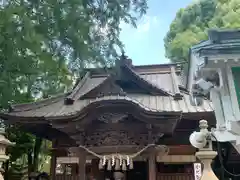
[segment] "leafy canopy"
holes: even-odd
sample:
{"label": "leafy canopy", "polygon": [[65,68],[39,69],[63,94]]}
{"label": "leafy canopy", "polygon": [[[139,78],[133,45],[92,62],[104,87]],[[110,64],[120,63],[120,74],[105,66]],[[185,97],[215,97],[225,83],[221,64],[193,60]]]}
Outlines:
{"label": "leafy canopy", "polygon": [[119,38],[120,29],[119,25],[121,21],[135,25],[136,19],[146,12],[147,6],[145,0],[48,0],[4,0],[0,7],[0,15],[1,19],[0,26],[0,102],[5,106],[9,100],[14,100],[14,102],[20,102],[21,96],[23,91],[29,90],[33,93],[38,93],[46,90],[55,93],[53,89],[64,90],[69,83],[69,76],[73,73],[78,74],[82,68],[91,65],[110,65],[117,56],[116,48],[122,48],[122,44]]}
{"label": "leafy canopy", "polygon": [[210,28],[240,28],[240,0],[200,0],[191,4],[187,7],[179,10],[170,26],[170,28],[164,40],[165,44],[166,56],[169,59],[174,62],[188,62],[188,52],[190,47],[198,43],[203,40],[207,39],[207,30]]}
{"label": "leafy canopy", "polygon": [[[49,95],[54,95],[64,91],[72,85],[73,76],[80,76],[80,73],[83,68],[91,65],[111,65],[117,56],[117,49],[124,47],[119,39],[119,35],[121,30],[119,24],[123,21],[136,26],[136,20],[146,12],[147,7],[146,0],[3,0],[0,4],[0,105],[0,111],[7,108],[9,103],[22,103],[35,101],[36,99],[45,98]],[[12,141],[17,143],[15,147],[9,149],[10,157],[10,163],[20,158],[25,155],[28,157],[28,163],[33,163],[34,169],[38,163],[34,162],[39,155],[39,150],[43,141],[34,138],[34,137],[21,131],[17,128],[8,126],[7,131],[8,138]],[[35,152],[33,160],[29,160]]]}

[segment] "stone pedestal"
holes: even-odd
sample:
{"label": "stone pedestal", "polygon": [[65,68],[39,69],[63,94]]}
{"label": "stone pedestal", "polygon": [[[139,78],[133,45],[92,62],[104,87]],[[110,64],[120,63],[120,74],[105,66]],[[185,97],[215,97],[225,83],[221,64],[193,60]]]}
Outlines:
{"label": "stone pedestal", "polygon": [[215,158],[217,154],[217,152],[210,150],[200,150],[200,151],[196,153],[196,157],[200,159],[204,166],[203,173],[201,179],[202,180],[218,180],[218,179],[215,175],[213,171],[211,165],[211,161],[212,163],[213,158]]}
{"label": "stone pedestal", "polygon": [[212,145],[211,134],[208,130],[208,122],[205,120],[201,120],[199,124],[200,132],[197,133],[199,134],[195,136],[195,139],[192,139],[194,143],[190,142],[196,146],[197,143],[197,146],[201,147],[197,153],[195,154],[198,159],[203,163],[204,167],[202,175],[201,180],[218,180],[213,171],[211,165],[212,160],[216,157],[217,153],[218,152],[213,151]]}

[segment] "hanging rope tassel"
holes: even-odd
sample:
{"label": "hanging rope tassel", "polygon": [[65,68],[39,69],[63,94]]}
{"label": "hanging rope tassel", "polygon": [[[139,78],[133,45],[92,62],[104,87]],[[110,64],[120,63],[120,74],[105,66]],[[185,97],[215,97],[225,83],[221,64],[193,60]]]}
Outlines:
{"label": "hanging rope tassel", "polygon": [[112,169],[112,167],[111,160],[108,160],[107,169],[109,171],[113,170]]}
{"label": "hanging rope tassel", "polygon": [[133,161],[131,157],[130,160],[129,169],[133,169]]}
{"label": "hanging rope tassel", "polygon": [[113,154],[112,159],[112,166],[116,165],[115,164],[115,158]]}
{"label": "hanging rope tassel", "polygon": [[115,165],[115,170],[118,170],[116,171],[120,170],[120,161],[117,157]]}
{"label": "hanging rope tassel", "polygon": [[[169,149],[165,146],[163,145],[149,144],[143,148],[139,151],[134,154],[128,155],[115,154],[103,155],[98,154],[92,151],[86,147],[81,145],[78,146],[94,156],[99,158],[101,160],[99,164],[99,169],[103,169],[107,162],[107,170],[110,171],[112,170],[112,166],[116,166],[115,167],[116,170],[121,169],[124,171],[128,170],[127,169],[127,166],[129,166],[129,169],[133,169],[133,158],[137,157],[138,156],[143,152],[149,148],[151,147],[155,147],[162,148],[164,149],[166,154],[167,154]],[[69,148],[70,153],[71,152],[71,148]],[[116,162],[117,161],[119,162]]]}
{"label": "hanging rope tassel", "polygon": [[127,169],[126,160],[123,160],[122,169],[124,171],[128,170]]}
{"label": "hanging rope tassel", "polygon": [[99,162],[99,168],[100,170],[103,169],[103,159],[100,159]]}
{"label": "hanging rope tassel", "polygon": [[119,155],[120,166],[122,166],[122,159],[123,159],[121,155]]}
{"label": "hanging rope tassel", "polygon": [[105,166],[106,164],[106,157],[104,155],[103,158],[102,165]]}

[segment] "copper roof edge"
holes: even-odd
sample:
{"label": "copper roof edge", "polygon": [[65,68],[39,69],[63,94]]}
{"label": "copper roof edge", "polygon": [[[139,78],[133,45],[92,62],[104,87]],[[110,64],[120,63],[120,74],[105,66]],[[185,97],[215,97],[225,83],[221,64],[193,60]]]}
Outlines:
{"label": "copper roof edge", "polygon": [[[157,115],[162,114],[166,115],[175,116],[176,115],[181,116],[182,112],[181,110],[177,111],[158,111],[160,110],[150,108],[142,103],[134,99],[127,96],[120,96],[114,95],[116,96],[104,96],[96,99],[92,101],[90,101],[81,109],[65,116],[66,117],[73,118],[81,116],[81,114],[85,114],[88,110],[89,108],[93,108],[90,106],[96,106],[96,107],[100,104],[98,103],[117,101],[122,102],[127,104],[127,103],[132,105],[136,108],[140,108],[142,110],[140,114],[153,115]],[[103,107],[103,104],[101,104],[101,107]],[[55,117],[53,118],[57,118],[59,117]],[[49,118],[51,118],[50,116]],[[112,107],[112,104],[111,105]]]}
{"label": "copper roof edge", "polygon": [[105,79],[95,87],[91,89],[85,93],[80,96],[79,99],[85,96],[86,96],[93,91],[97,89],[102,85],[103,85],[109,81],[113,80],[112,79],[112,76],[111,75],[107,75],[106,78],[107,79]]}
{"label": "copper roof edge", "polygon": [[59,94],[55,96],[37,101],[33,102],[25,103],[13,105],[10,106],[11,111],[15,112],[22,111],[26,111],[42,107],[43,106],[44,106],[57,102],[62,99],[66,96],[72,92],[70,90],[70,92]]}
{"label": "copper roof edge", "polygon": [[[182,64],[184,64],[187,62],[178,62],[176,63],[172,63],[156,64],[140,65],[132,65],[133,68],[144,68],[159,67],[165,67],[178,66]],[[93,68],[86,68],[86,70],[91,70],[89,71],[96,69],[106,69],[105,67],[101,67],[97,68],[95,67],[91,67]],[[112,69],[115,67],[108,67],[107,69]]]}
{"label": "copper roof edge", "polygon": [[87,72],[84,76],[78,83],[74,89],[73,89],[71,94],[67,96],[65,100],[67,99],[68,100],[72,100],[72,103],[75,99],[76,101],[75,97],[78,92],[90,76],[90,72]]}

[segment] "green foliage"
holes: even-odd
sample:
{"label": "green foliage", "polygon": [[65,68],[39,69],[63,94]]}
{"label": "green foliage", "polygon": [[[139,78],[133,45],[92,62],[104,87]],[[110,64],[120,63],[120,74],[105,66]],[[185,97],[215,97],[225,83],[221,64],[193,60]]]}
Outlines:
{"label": "green foliage", "polygon": [[[111,65],[117,56],[117,49],[124,47],[119,39],[120,29],[119,25],[122,20],[134,26],[137,19],[146,12],[147,7],[146,0],[39,0],[3,0],[0,5],[0,106],[0,110],[6,110],[10,103],[23,103],[30,102],[66,91],[72,84],[73,76],[80,76],[82,68],[92,65]],[[6,170],[17,162],[22,163],[27,162],[35,171],[39,164],[38,160],[48,154],[43,149],[44,141],[20,130],[16,127],[11,126],[7,126],[7,136],[11,141],[16,142],[16,146],[8,150],[10,157]]]}
{"label": "green foliage", "polygon": [[203,40],[207,39],[207,30],[210,28],[240,28],[240,0],[200,0],[195,2],[187,7],[179,10],[173,22],[171,23],[169,32],[167,34],[164,40],[165,42],[166,57],[175,62],[188,61],[188,52],[190,47],[198,43]]}
{"label": "green foliage", "polygon": [[[3,8],[1,17],[6,20],[1,23],[4,24],[9,23],[5,32],[10,32],[8,38],[11,38],[12,33],[19,33],[21,38],[17,40],[26,46],[21,48],[26,56],[26,51],[31,54],[31,56],[40,60],[47,59],[49,64],[55,64],[53,60],[58,61],[59,65],[63,65],[67,61],[72,70],[78,71],[81,68],[87,64],[105,64],[111,62],[117,55],[115,46],[123,47],[119,39],[120,28],[118,24],[122,21],[133,24],[134,26],[138,15],[144,14],[147,8],[145,0],[126,0],[122,1],[116,0],[109,0],[105,1],[101,0],[50,0],[36,1],[28,0],[24,1],[14,0],[9,0]],[[31,62],[33,69],[38,64]],[[3,42],[5,38],[0,38]],[[133,13],[129,14],[131,10]]]}
{"label": "green foliage", "polygon": [[[25,133],[19,130],[18,128],[14,127],[9,127],[5,129],[7,130],[6,132],[9,140],[13,142],[16,142],[16,145],[8,148],[8,152],[10,155],[10,160],[11,162],[15,162],[17,159],[21,158],[21,157],[24,153],[28,152],[29,149],[33,149],[34,143],[34,138],[31,134]],[[17,151],[15,150],[16,148],[17,150]]]}

